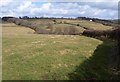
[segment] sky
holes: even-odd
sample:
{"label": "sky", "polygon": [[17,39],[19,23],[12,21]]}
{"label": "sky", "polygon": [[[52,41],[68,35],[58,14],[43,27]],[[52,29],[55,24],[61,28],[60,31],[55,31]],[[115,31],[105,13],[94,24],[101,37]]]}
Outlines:
{"label": "sky", "polygon": [[68,17],[72,18],[79,17],[89,17],[93,18],[110,19],[117,19],[118,17],[118,1],[120,0],[111,0],[113,1],[107,0],[0,0],[0,17],[7,16],[12,16],[17,17],[22,16],[26,16],[35,17],[33,16],[42,17]]}

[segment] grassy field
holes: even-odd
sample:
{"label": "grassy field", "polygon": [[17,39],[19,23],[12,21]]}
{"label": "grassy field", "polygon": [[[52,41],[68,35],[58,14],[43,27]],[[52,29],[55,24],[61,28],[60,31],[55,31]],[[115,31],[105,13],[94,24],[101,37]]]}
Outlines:
{"label": "grassy field", "polygon": [[106,26],[99,23],[91,22],[92,21],[88,21],[82,20],[84,21],[75,22],[72,24],[80,24],[82,26],[92,28],[96,30],[105,30],[112,29],[112,27],[110,26]]}
{"label": "grassy field", "polygon": [[59,22],[57,23],[62,22],[59,24],[54,24],[53,20],[51,19],[31,19],[27,20],[30,21],[30,22],[38,24],[43,27],[49,26],[50,24],[54,27],[55,26],[63,26],[61,27],[68,26],[72,26],[74,25],[64,24],[64,22],[72,24],[77,24],[75,25],[79,24],[80,26],[76,26],[76,27],[81,28],[79,29],[83,31],[84,30],[80,27],[81,26],[84,27],[93,28],[91,29],[100,30],[105,30],[112,29],[112,27],[110,26],[106,26],[99,23],[97,23],[85,20],[72,20],[68,19],[70,20],[64,19],[53,19],[57,21],[55,22]]}
{"label": "grassy field", "polygon": [[61,80],[82,79],[112,79],[113,77],[112,73],[109,70],[108,63],[109,65],[109,56],[111,53],[111,51],[114,47],[114,43],[109,41],[105,42],[104,42],[100,40],[83,36],[75,35],[51,35],[33,34],[34,32],[33,30],[19,26],[17,26],[11,23],[7,24],[3,24],[3,28],[2,26],[3,31],[3,35],[2,42],[3,46],[2,51],[2,57],[3,71],[2,76],[3,80],[19,80],[17,79],[26,80]]}
{"label": "grassy field", "polygon": [[18,26],[13,23],[9,23],[5,24],[1,24],[3,25],[1,26],[5,28],[2,28],[2,33],[4,37],[4,33],[6,35],[10,35],[8,36],[13,35],[23,35],[28,34],[26,35],[31,34],[35,33],[34,32],[34,30],[20,26]]}
{"label": "grassy field", "polygon": [[53,24],[52,27],[53,25],[53,29],[58,28],[64,29],[66,27],[74,27],[79,31],[77,32],[81,33],[86,29],[80,28],[82,27],[72,25],[66,24]]}
{"label": "grassy field", "polygon": [[[105,30],[112,29],[112,27],[110,26],[106,26],[99,23],[97,23],[85,20],[63,20],[65,21],[72,24],[77,24],[75,25],[79,24],[81,26],[95,29],[96,30]],[[62,20],[61,19],[61,21],[62,21]]]}

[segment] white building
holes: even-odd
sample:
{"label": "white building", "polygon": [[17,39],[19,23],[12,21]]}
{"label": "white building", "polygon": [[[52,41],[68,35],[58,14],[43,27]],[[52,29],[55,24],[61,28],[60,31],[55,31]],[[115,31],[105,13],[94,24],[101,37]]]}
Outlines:
{"label": "white building", "polygon": [[92,21],[91,19],[90,21]]}

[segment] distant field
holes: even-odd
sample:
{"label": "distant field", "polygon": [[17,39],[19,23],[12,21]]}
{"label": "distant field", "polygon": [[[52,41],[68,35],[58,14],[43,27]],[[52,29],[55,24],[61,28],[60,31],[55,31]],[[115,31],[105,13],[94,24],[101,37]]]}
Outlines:
{"label": "distant field", "polygon": [[52,19],[28,19],[28,21],[33,22],[37,24],[43,24],[54,23]]}
{"label": "distant field", "polygon": [[6,35],[10,35],[8,36],[13,35],[19,35],[32,34],[34,33],[34,30],[20,26],[18,26],[13,23],[8,23],[6,24],[2,24],[2,28],[3,26],[2,31],[3,37],[5,33],[5,35]]}
{"label": "distant field", "polygon": [[[65,24],[63,23],[65,22],[73,24],[77,24],[76,25],[78,24],[84,27],[87,27],[92,28],[96,30],[105,30],[112,29],[112,27],[110,26],[106,26],[99,23],[97,23],[85,20],[73,20],[67,19],[69,20],[65,19],[53,19],[55,20],[59,23],[59,22],[63,22],[61,24],[58,24],[63,26],[64,25],[66,26],[66,25],[70,26],[72,25]],[[28,21],[38,24],[44,27],[49,26],[49,24],[54,25],[52,26],[56,26],[53,21],[52,19],[29,19]],[[81,29],[81,28],[79,25],[78,27]]]}
{"label": "distant field", "polygon": [[51,35],[33,34],[34,32],[33,30],[19,26],[17,26],[11,23],[7,24],[3,24],[3,28],[2,26],[3,31],[3,35],[2,42],[3,46],[2,50],[3,70],[3,80],[20,80],[18,79],[25,80],[45,80],[49,79],[54,80],[60,80],[81,79],[109,79],[113,76],[112,75],[109,71],[108,65],[109,63],[109,57],[108,57],[111,53],[111,51],[114,47],[114,43],[109,41],[108,40],[105,44],[103,41],[96,39],[83,36],[75,35]]}
{"label": "distant field", "polygon": [[72,24],[81,24],[79,25],[83,26],[95,29],[96,30],[105,30],[112,29],[112,27],[110,26],[106,26],[99,23],[97,23],[89,21],[79,21],[81,22],[76,22]]}
{"label": "distant field", "polygon": [[99,23],[97,23],[85,20],[60,20],[60,19],[57,21],[66,21],[67,23],[76,24],[76,25],[79,24],[82,26],[92,28],[96,30],[103,30],[112,29],[112,27],[110,26],[106,26]]}

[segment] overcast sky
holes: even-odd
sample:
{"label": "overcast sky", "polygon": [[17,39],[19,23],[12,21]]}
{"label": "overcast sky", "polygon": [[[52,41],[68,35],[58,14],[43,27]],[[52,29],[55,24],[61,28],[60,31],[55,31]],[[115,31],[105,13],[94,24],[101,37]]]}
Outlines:
{"label": "overcast sky", "polygon": [[120,0],[111,0],[113,1],[107,0],[71,0],[73,1],[69,0],[45,0],[47,1],[43,0],[0,0],[0,8],[1,10],[0,15],[1,17],[6,16],[18,16],[16,17],[23,16],[35,16],[42,17],[40,16],[49,17],[90,17],[106,19],[117,19],[118,17],[118,1]]}

